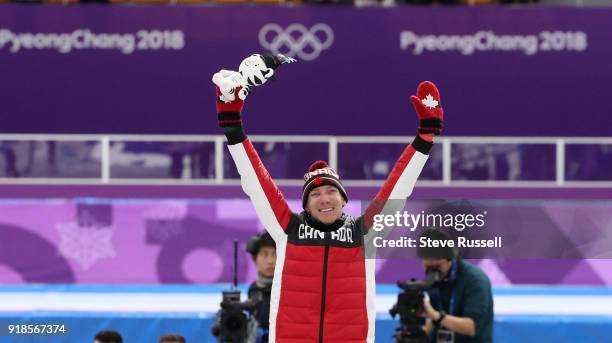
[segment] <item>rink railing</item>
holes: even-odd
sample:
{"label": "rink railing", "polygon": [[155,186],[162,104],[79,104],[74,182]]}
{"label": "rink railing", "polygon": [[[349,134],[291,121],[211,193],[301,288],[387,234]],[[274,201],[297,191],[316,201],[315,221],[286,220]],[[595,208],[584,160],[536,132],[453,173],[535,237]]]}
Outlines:
{"label": "rink railing", "polygon": [[[224,177],[224,152],[226,141],[224,135],[121,135],[89,134],[0,134],[0,147],[3,142],[51,142],[97,142],[100,146],[100,177],[91,178],[69,177],[0,177],[0,184],[23,184],[118,185],[239,185],[239,180]],[[579,181],[567,180],[565,176],[566,146],[570,144],[612,145],[612,137],[469,137],[459,136],[453,137],[445,136],[436,139],[436,143],[442,146],[442,177],[438,180],[424,180],[419,182],[419,186],[436,187],[607,187],[612,188],[612,171],[607,171],[611,175],[608,180],[594,181]],[[111,177],[111,146],[113,142],[171,142],[214,143],[214,163],[215,177],[203,179],[149,178],[119,178]],[[504,180],[452,180],[452,148],[453,144],[484,144],[488,145],[503,144],[543,144],[555,146],[555,179],[548,181]],[[267,135],[250,135],[249,138],[255,143],[327,143],[329,165],[333,167],[338,167],[338,146],[343,143],[358,144],[409,143],[413,137],[403,136],[305,136]],[[384,180],[363,180],[343,179],[344,184],[348,186],[379,186]],[[302,186],[302,179],[275,179],[279,185],[289,185]],[[0,149],[0,163],[3,157]]]}

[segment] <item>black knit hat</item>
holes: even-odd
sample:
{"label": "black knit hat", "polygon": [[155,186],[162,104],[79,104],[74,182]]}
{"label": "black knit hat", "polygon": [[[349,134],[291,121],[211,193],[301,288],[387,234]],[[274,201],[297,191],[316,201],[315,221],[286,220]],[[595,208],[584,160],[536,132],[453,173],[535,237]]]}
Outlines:
{"label": "black knit hat", "polygon": [[336,171],[332,168],[324,161],[318,160],[309,167],[308,171],[304,176],[304,182],[302,199],[303,201],[303,208],[306,208],[309,193],[314,189],[321,186],[328,185],[336,187],[339,191],[345,201],[348,202],[348,197]]}
{"label": "black knit hat", "polygon": [[[423,246],[419,245],[417,249],[417,254],[419,258],[424,259],[441,259],[452,260],[458,257],[458,251],[454,248],[450,247],[447,245],[436,247]],[[424,237],[428,238],[433,241],[444,241],[452,239],[446,233],[439,229],[426,229],[419,238]]]}
{"label": "black knit hat", "polygon": [[271,236],[268,232],[262,232],[264,233],[257,234],[251,237],[247,243],[246,247],[246,251],[252,255],[255,258],[263,246],[264,247],[276,247],[275,242]]}

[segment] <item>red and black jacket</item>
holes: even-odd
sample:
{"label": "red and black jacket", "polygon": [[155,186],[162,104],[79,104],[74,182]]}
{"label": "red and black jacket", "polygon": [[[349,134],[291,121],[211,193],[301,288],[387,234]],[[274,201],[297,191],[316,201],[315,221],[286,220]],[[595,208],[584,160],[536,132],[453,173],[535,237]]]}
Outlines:
{"label": "red and black jacket", "polygon": [[[374,342],[375,304],[375,260],[364,258],[364,235],[370,230],[366,216],[355,217],[344,215],[336,225],[327,226],[315,223],[306,213],[293,214],[283,196],[271,178],[250,141],[241,130],[227,132],[229,149],[241,177],[242,188],[251,199],[259,219],[276,242],[277,258],[271,294],[270,313],[270,343],[295,343]],[[415,183],[427,159],[431,144],[418,137],[406,147],[373,203],[380,207],[389,199],[406,199],[411,193]],[[373,209],[365,210],[370,218]]]}

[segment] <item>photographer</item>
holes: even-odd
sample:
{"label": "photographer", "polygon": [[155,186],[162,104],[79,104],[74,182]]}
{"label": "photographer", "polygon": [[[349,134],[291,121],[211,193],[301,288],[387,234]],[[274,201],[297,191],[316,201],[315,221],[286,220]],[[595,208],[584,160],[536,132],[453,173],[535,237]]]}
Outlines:
{"label": "photographer", "polygon": [[251,284],[248,291],[248,298],[255,304],[253,314],[249,323],[248,335],[247,342],[264,343],[268,343],[271,288],[274,274],[276,259],[276,250],[275,243],[270,234],[266,232],[252,237],[247,245],[247,252],[250,253],[257,269],[257,280]]}
{"label": "photographer", "polygon": [[[449,247],[418,247],[418,255],[426,270],[437,269],[440,275],[440,281],[434,284],[428,291],[429,299],[424,299],[424,314],[428,319],[426,323],[425,330],[431,338],[430,342],[452,342],[456,343],[475,342],[481,343],[492,342],[493,318],[493,301],[490,281],[484,272],[477,267],[461,259],[456,249]],[[441,230],[426,229],[420,237],[426,237],[432,240],[445,241],[451,238]]]}

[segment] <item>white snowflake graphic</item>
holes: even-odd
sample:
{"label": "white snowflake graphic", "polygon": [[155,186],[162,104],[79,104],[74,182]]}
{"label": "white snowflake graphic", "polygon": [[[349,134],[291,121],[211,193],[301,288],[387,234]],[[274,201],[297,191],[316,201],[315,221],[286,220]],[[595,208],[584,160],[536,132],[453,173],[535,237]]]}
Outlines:
{"label": "white snowflake graphic", "polygon": [[88,270],[100,259],[115,257],[115,252],[111,241],[113,230],[109,227],[81,227],[75,222],[61,223],[56,225],[60,238],[59,252],[64,257],[75,260],[83,270]]}
{"label": "white snowflake graphic", "polygon": [[439,104],[439,102],[433,98],[434,97],[430,94],[428,94],[425,98],[421,100],[422,104],[430,108],[436,108]]}

